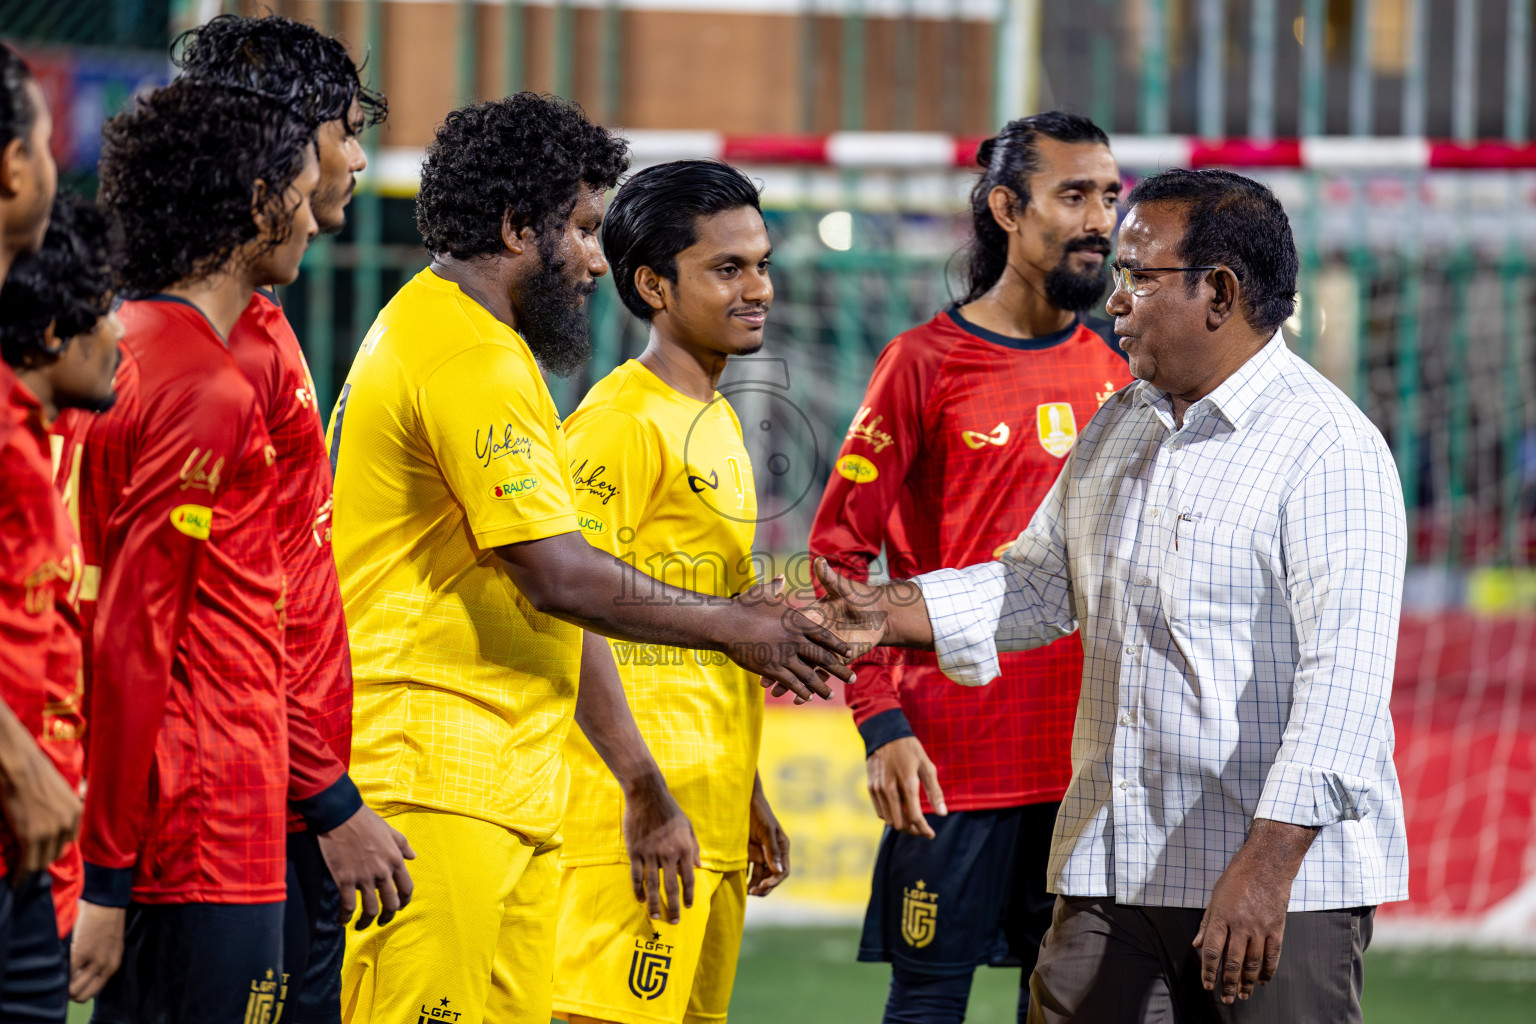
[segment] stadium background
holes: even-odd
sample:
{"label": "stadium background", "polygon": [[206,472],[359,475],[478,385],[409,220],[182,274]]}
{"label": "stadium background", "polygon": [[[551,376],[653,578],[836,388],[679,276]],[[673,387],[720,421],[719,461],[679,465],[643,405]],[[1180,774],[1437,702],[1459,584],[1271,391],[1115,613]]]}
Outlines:
{"label": "stadium background", "polygon": [[[776,453],[784,473],[761,473],[759,545],[793,575],[822,482],[881,345],[949,301],[975,142],[1009,117],[1057,105],[1088,114],[1111,131],[1127,177],[1187,162],[1239,166],[1271,183],[1288,207],[1303,251],[1302,301],[1288,338],[1360,404],[1390,439],[1405,487],[1413,541],[1393,707],[1412,849],[1412,901],[1382,910],[1365,1000],[1372,1020],[1528,1021],[1536,994],[1536,505],[1536,288],[1536,147],[1531,147],[1532,0],[272,0],[0,0],[0,33],[25,51],[52,101],[66,186],[90,193],[101,125],[133,92],[166,79],[165,43],[178,31],[224,10],[275,10],[341,33],[391,99],[390,123],[365,138],[372,158],[343,235],[313,245],[302,278],[285,295],[327,406],[365,328],[402,280],[425,264],[409,202],[422,149],[443,112],[458,103],[528,87],[571,97],[631,137],[639,164],[699,154],[724,156],[759,178],[774,240],[777,296],[763,357],[739,368],[723,388],[741,413],[758,467]],[[851,960],[878,828],[864,793],[860,742],[841,708],[771,708],[763,777],[795,844],[795,878],[754,909],[733,1015],[739,1021],[876,1019],[886,972]],[[644,339],[606,284],[593,299],[594,364],[553,390],[567,412],[592,380],[641,347]],[[1015,972],[982,972],[969,1019],[1011,1021]]]}

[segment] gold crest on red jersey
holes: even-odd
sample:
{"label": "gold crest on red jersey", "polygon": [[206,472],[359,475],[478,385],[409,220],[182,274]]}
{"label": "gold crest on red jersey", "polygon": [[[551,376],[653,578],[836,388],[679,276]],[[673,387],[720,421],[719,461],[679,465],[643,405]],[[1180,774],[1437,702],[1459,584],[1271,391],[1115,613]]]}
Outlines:
{"label": "gold crest on red jersey", "polygon": [[1047,452],[1058,458],[1065,456],[1074,445],[1077,434],[1074,412],[1070,402],[1055,402],[1037,405],[1037,423],[1040,442]]}

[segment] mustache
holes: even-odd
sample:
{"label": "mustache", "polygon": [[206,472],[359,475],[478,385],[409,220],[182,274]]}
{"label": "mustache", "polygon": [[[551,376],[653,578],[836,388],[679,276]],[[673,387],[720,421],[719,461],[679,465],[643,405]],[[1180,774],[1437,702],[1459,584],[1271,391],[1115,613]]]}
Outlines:
{"label": "mustache", "polygon": [[1106,256],[1111,252],[1110,240],[1102,236],[1082,236],[1072,239],[1064,245],[1064,254],[1080,251],[1091,252]]}

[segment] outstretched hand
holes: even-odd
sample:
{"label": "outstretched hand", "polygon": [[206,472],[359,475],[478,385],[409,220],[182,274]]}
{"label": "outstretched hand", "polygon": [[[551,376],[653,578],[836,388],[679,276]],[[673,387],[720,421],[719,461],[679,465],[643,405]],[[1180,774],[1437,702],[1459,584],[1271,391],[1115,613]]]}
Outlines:
{"label": "outstretched hand", "polygon": [[735,598],[742,613],[742,629],[724,649],[731,660],[764,679],[763,686],[773,686],[775,695],[792,691],[800,704],[816,696],[831,698],[830,675],[851,683],[855,677],[847,662],[863,652],[827,625],[829,616],[789,597],[780,576],[770,583],[756,585]]}
{"label": "outstretched hand", "polygon": [[[850,660],[866,654],[881,642],[885,633],[886,613],[874,609],[878,601],[879,588],[856,582],[837,573],[824,558],[816,558],[812,565],[813,576],[825,594],[818,600],[783,591],[782,584],[778,593],[783,602],[790,607],[799,609],[806,618],[829,630],[848,646]],[[773,687],[772,694],[779,697],[787,688],[780,684]],[[766,678],[763,685],[770,685]]]}
{"label": "outstretched hand", "polygon": [[813,564],[813,574],[825,593],[823,598],[805,609],[805,614],[830,629],[850,647],[852,657],[862,656],[880,644],[886,632],[886,613],[876,610],[880,588],[856,582],[836,572],[825,558],[817,558]]}

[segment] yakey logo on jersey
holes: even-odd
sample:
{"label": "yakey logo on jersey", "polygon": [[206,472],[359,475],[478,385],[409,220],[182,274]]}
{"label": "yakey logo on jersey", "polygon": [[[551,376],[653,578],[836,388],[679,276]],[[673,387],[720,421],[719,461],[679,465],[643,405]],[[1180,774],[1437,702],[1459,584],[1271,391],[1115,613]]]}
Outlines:
{"label": "yakey logo on jersey", "polygon": [[1006,445],[1010,438],[1010,430],[1006,422],[1000,422],[995,426],[990,434],[970,430],[962,431],[962,439],[967,446],[973,449],[978,450],[990,445],[1000,447]]}
{"label": "yakey logo on jersey", "polygon": [[653,931],[649,939],[636,940],[629,971],[628,984],[631,992],[638,998],[648,1001],[656,999],[664,993],[670,976],[673,946],[661,943],[659,932]]}
{"label": "yakey logo on jersey", "polygon": [[196,489],[206,490],[211,494],[215,492],[220,482],[225,460],[222,456],[214,460],[212,451],[194,447],[185,462],[180,472],[181,490]]}
{"label": "yakey logo on jersey", "polygon": [[1045,451],[1058,458],[1066,455],[1074,445],[1077,434],[1075,419],[1071,404],[1066,401],[1037,405],[1037,419],[1039,439]]}
{"label": "yakey logo on jersey", "polygon": [[870,444],[877,454],[895,442],[891,433],[879,429],[883,416],[871,415],[873,411],[871,407],[864,406],[859,408],[845,436],[846,440],[861,440]]}
{"label": "yakey logo on jersey", "polygon": [[938,894],[927,890],[924,881],[918,880],[914,889],[903,887],[902,937],[913,948],[924,948],[935,938]]}
{"label": "yakey logo on jersey", "polygon": [[540,485],[540,481],[536,476],[527,475],[510,478],[495,485],[491,490],[492,496],[498,499],[505,500],[523,495],[530,494],[538,489]]}

